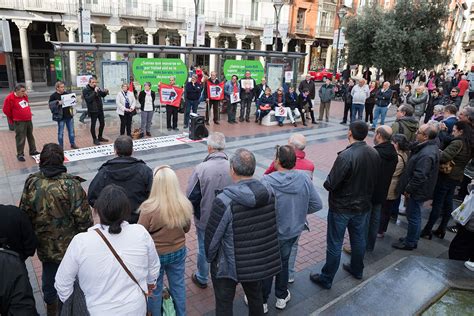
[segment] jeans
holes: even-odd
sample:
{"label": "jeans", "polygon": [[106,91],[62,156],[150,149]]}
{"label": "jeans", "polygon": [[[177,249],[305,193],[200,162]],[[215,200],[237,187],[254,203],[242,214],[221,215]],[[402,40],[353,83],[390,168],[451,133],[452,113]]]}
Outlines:
{"label": "jeans", "polygon": [[124,115],[119,115],[120,121],[120,135],[124,135],[126,130],[127,136],[131,136],[131,132],[132,120],[133,116],[129,113],[125,113]]}
{"label": "jeans", "polygon": [[[215,315],[218,316],[233,316],[233,305],[236,289],[238,283],[231,279],[225,278],[216,278],[216,264],[214,261],[211,266],[211,274],[214,291],[216,308]],[[262,281],[256,281],[252,282],[242,282],[241,284],[248,301],[249,315],[254,316],[263,316]]]}
{"label": "jeans", "polygon": [[[287,112],[287,116],[290,120],[292,124],[293,122],[294,124],[295,120],[293,116],[293,113],[292,113],[290,108],[289,107],[285,107]],[[286,118],[285,116],[276,116],[277,121],[283,123]]]}
{"label": "jeans", "polygon": [[199,100],[191,100],[187,99],[186,102],[185,109],[184,122],[184,126],[187,127],[189,126],[190,116],[191,110],[192,112],[193,113],[197,113],[198,106],[199,104]]}
{"label": "jeans", "polygon": [[373,251],[375,246],[377,235],[378,230],[379,230],[381,214],[381,209],[382,205],[380,204],[376,204],[372,206],[372,209],[369,216],[368,217],[367,230],[367,234],[366,251]]}
{"label": "jeans", "polygon": [[209,264],[207,261],[205,251],[205,246],[204,242],[205,234],[205,230],[200,229],[196,227],[197,236],[198,242],[198,249],[197,268],[196,277],[198,281],[202,284],[207,284],[208,280],[209,270]]}
{"label": "jeans", "polygon": [[[287,297],[288,293],[288,279],[289,273],[288,271],[289,259],[293,245],[297,240],[298,236],[293,238],[285,240],[279,240],[279,244],[281,260],[282,264],[282,269],[275,277],[275,296],[278,298],[283,299]],[[263,302],[267,303],[270,294],[273,281],[273,277],[263,280]]]}
{"label": "jeans", "polygon": [[247,120],[249,120],[250,112],[251,108],[252,98],[243,98],[241,101],[240,118],[239,118],[241,122],[244,118]]}
{"label": "jeans", "polygon": [[169,287],[169,292],[173,300],[177,316],[182,316],[186,315],[186,297],[185,274],[185,266],[186,256],[177,261],[167,264],[162,264],[160,268],[160,273],[154,290],[152,296],[148,298],[148,309],[152,314],[153,316],[157,315],[160,316],[162,307],[162,295],[164,274],[166,271]]}
{"label": "jeans", "polygon": [[299,237],[300,237],[299,235],[292,247],[289,259],[288,269],[289,275],[289,279],[294,279],[295,275],[295,266],[297,254]]}
{"label": "jeans", "polygon": [[179,108],[174,106],[166,105],[166,122],[168,130],[170,128],[176,129],[178,125],[178,114]]}
{"label": "jeans", "polygon": [[450,179],[446,176],[442,175],[438,177],[433,196],[432,207],[429,219],[424,228],[423,233],[430,234],[434,225],[438,219],[441,214],[442,218],[438,231],[445,231],[453,210],[453,199],[455,188],[459,183],[458,181]]}
{"label": "jeans", "polygon": [[143,111],[142,109],[141,114],[141,132],[143,133],[152,131],[151,130],[152,121],[154,113],[154,111],[153,110],[149,111]]}
{"label": "jeans", "polygon": [[57,300],[57,292],[54,286],[56,273],[59,267],[59,263],[47,262],[42,262],[42,289],[45,303],[49,305],[54,304]]}
{"label": "jeans", "polygon": [[236,112],[238,103],[230,103],[229,101],[227,108],[228,118],[228,122],[235,122],[236,120]]}
{"label": "jeans", "polygon": [[356,114],[357,116],[357,120],[362,120],[364,108],[366,106],[363,104],[358,104],[354,103],[352,104],[351,113],[351,122],[355,121],[356,119]]}
{"label": "jeans", "polygon": [[408,223],[407,234],[405,240],[405,245],[412,247],[416,246],[420,236],[421,228],[421,209],[423,201],[414,200],[413,198],[408,198],[406,211],[406,215]]}
{"label": "jeans", "polygon": [[66,125],[68,132],[70,146],[75,145],[74,121],[74,120],[71,116],[71,118],[65,119],[58,121],[58,142],[61,147],[63,147],[63,141],[64,135],[63,137],[64,131],[64,126]]}
{"label": "jeans", "polygon": [[257,112],[256,117],[258,120],[262,120],[264,117],[270,113],[270,110],[262,110],[258,109]]}
{"label": "jeans", "polygon": [[385,121],[386,113],[387,115],[388,108],[387,106],[385,107],[376,106],[374,112],[374,116],[373,123],[372,127],[376,129],[379,117],[381,117],[381,124],[379,125],[384,125]]}
{"label": "jeans", "polygon": [[25,140],[28,139],[29,150],[30,154],[36,151],[35,140],[33,134],[33,126],[32,121],[14,121],[15,138],[17,151],[17,156],[23,156],[24,152]]}
{"label": "jeans", "polygon": [[104,114],[103,110],[98,112],[93,112],[89,113],[89,114],[91,118],[91,123],[90,130],[93,140],[96,140],[97,138],[95,130],[97,120],[99,120],[99,129],[98,138],[102,138],[103,136],[103,131],[105,127],[105,121]]}
{"label": "jeans", "polygon": [[367,219],[369,212],[358,214],[347,214],[339,213],[329,210],[327,222],[327,241],[326,262],[321,272],[321,279],[328,287],[332,286],[333,279],[339,267],[343,241],[346,228],[348,229],[349,233],[351,249],[351,269],[354,275],[362,277],[364,265],[363,261],[366,249],[366,231]]}

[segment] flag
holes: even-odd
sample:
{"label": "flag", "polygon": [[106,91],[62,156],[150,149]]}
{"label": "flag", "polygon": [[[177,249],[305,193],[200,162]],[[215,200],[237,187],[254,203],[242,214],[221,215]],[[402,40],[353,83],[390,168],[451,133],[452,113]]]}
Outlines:
{"label": "flag", "polygon": [[134,91],[134,85],[132,80],[129,85],[129,91],[133,93]]}
{"label": "flag", "polygon": [[209,99],[212,100],[222,100],[224,97],[224,82],[222,82],[218,84],[212,84],[209,80],[207,83],[207,94]]}
{"label": "flag", "polygon": [[160,82],[159,87],[160,103],[166,105],[170,105],[179,108],[181,101],[184,89],[174,86],[161,83]]}

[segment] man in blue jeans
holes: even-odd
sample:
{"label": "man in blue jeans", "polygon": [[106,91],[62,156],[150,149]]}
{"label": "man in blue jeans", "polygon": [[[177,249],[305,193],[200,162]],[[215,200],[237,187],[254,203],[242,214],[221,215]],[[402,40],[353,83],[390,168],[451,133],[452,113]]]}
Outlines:
{"label": "man in blue jeans", "polygon": [[400,193],[403,193],[407,201],[406,215],[408,223],[407,234],[405,238],[400,238],[399,241],[391,245],[395,248],[403,250],[412,250],[417,248],[417,243],[419,239],[421,230],[421,208],[424,202],[432,198],[438,175],[439,163],[439,149],[436,140],[438,132],[435,126],[424,124],[417,130],[416,139],[417,142],[413,148],[405,170],[400,179],[399,185]]}
{"label": "man in blue jeans", "polygon": [[[282,271],[276,275],[275,285],[276,309],[285,309],[287,302],[291,299],[291,295],[288,289],[288,267],[291,251],[294,244],[305,227],[306,216],[315,212],[322,208],[322,203],[320,198],[315,189],[310,177],[306,172],[298,170],[293,170],[296,164],[296,155],[294,147],[289,145],[277,146],[274,162],[274,166],[277,171],[264,176],[261,181],[266,187],[274,192],[276,199],[275,208],[276,206],[278,237],[282,266]],[[263,280],[263,303],[267,304],[273,281],[273,277]]]}
{"label": "man in blue jeans", "polygon": [[188,183],[187,195],[194,208],[194,221],[196,226],[196,230],[198,243],[198,249],[197,272],[192,274],[192,280],[196,286],[203,289],[207,287],[209,267],[206,257],[204,246],[205,229],[212,210],[212,204],[217,194],[232,182],[229,172],[230,167],[227,155],[224,153],[225,145],[225,137],[223,133],[216,132],[209,135],[207,142],[208,155],[203,162],[196,166],[194,171]]}
{"label": "man in blue jeans", "polygon": [[326,289],[330,289],[335,275],[339,267],[342,246],[346,227],[349,232],[352,253],[350,265],[343,264],[343,268],[356,278],[361,279],[363,275],[363,260],[366,249],[366,238],[367,218],[371,208],[371,200],[375,189],[377,176],[380,168],[380,157],[375,149],[367,145],[364,140],[368,133],[368,128],[365,122],[355,121],[350,124],[348,134],[349,146],[344,150],[340,152],[323,186],[329,191],[329,210],[327,222],[327,243],[326,264],[322,269],[321,273],[310,273],[310,279],[317,284]]}
{"label": "man in blue jeans", "polygon": [[388,107],[391,102],[393,92],[390,88],[390,82],[384,82],[382,87],[376,94],[376,106],[374,110],[374,117],[373,124],[371,130],[375,130],[380,116],[381,119],[381,125],[384,125],[386,116],[388,109]]}
{"label": "man in blue jeans", "polygon": [[354,86],[351,90],[352,101],[351,116],[351,122],[358,120],[362,120],[362,117],[365,106],[366,99],[370,96],[370,92],[369,88],[364,79],[359,79],[358,85]]}

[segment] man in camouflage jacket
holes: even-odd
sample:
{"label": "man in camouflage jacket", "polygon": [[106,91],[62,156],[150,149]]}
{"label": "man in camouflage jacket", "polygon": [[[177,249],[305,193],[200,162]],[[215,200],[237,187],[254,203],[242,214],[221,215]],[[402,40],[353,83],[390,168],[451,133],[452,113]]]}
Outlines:
{"label": "man in camouflage jacket", "polygon": [[55,314],[57,306],[57,295],[54,285],[56,272],[70,242],[75,235],[86,230],[93,225],[92,215],[87,200],[87,195],[81,185],[85,180],[79,177],[68,174],[66,168],[63,164],[64,160],[64,154],[62,149],[59,145],[50,143],[44,146],[40,156],[40,171],[29,176],[26,181],[20,203],[20,208],[26,212],[30,219],[38,239],[37,253],[43,267],[42,288],[49,315]]}

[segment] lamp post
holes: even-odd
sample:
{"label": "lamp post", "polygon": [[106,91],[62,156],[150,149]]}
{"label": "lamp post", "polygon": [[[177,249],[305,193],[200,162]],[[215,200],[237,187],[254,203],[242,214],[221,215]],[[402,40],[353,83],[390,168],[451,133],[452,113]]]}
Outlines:
{"label": "lamp post", "polygon": [[[197,43],[198,23],[198,10],[200,2],[200,0],[194,0],[195,9],[194,14],[195,12],[194,21],[194,27],[193,46],[196,47],[197,47]],[[193,58],[193,63],[195,67],[196,65],[196,63],[197,57],[194,53]]]}
{"label": "lamp post", "polygon": [[336,57],[333,74],[333,77],[336,78],[337,71],[339,60],[339,47],[340,37],[342,26],[342,22],[347,13],[345,6],[342,6],[337,14],[339,19],[339,24],[337,40],[336,49]]}
{"label": "lamp post", "polygon": [[281,10],[286,1],[282,0],[273,0],[273,4],[275,12],[276,18],[276,30],[275,45],[274,50],[277,51],[278,46],[279,28],[279,22]]}

